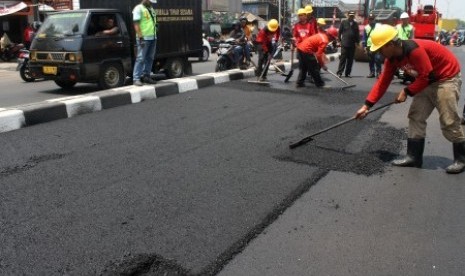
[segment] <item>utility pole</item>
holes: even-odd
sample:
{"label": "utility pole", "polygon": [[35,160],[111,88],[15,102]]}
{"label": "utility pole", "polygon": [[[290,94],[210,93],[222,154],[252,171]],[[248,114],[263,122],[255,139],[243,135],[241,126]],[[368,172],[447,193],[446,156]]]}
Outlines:
{"label": "utility pole", "polygon": [[38,1],[40,0],[33,0],[32,2],[33,6],[32,4],[33,16],[33,21],[39,21],[39,3]]}

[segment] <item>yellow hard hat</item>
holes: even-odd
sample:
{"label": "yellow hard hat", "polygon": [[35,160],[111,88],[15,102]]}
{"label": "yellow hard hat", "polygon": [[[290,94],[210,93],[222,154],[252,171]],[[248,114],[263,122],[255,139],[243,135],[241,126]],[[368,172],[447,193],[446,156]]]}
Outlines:
{"label": "yellow hard hat", "polygon": [[305,5],[305,9],[307,13],[308,14],[313,12],[313,9],[311,5],[307,5],[306,7]]}
{"label": "yellow hard hat", "polygon": [[320,25],[326,25],[326,21],[322,18],[318,18],[317,20],[317,24]]}
{"label": "yellow hard hat", "polygon": [[370,51],[374,52],[378,50],[386,44],[391,41],[397,38],[398,32],[396,28],[390,25],[386,24],[381,24],[383,25],[378,26],[372,31],[370,36],[372,41],[372,46],[370,47]]}
{"label": "yellow hard hat", "polygon": [[307,13],[305,9],[301,8],[299,10],[298,8],[297,14],[300,15],[306,15]]}
{"label": "yellow hard hat", "polygon": [[269,31],[274,32],[278,29],[279,25],[278,21],[276,19],[272,19],[267,23],[267,27]]}

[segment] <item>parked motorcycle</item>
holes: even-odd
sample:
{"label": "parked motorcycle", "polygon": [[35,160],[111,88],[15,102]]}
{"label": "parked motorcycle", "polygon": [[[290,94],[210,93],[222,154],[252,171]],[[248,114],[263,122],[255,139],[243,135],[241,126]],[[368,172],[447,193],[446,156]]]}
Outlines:
{"label": "parked motorcycle", "polygon": [[[219,47],[217,51],[218,57],[215,69],[215,72],[218,72],[228,70],[235,68],[235,52],[240,45],[236,42],[234,38],[227,38],[224,42],[219,44]],[[242,46],[242,51],[240,55],[239,60],[241,60],[241,67],[249,67],[250,64],[244,60],[245,55],[244,53],[244,49]]]}
{"label": "parked motorcycle", "polygon": [[30,54],[29,50],[25,49],[21,49],[19,55],[17,59],[18,63],[16,70],[20,72],[20,75],[22,79],[26,82],[31,82],[35,81],[35,78],[30,74],[29,65],[29,58]]}
{"label": "parked motorcycle", "polygon": [[17,58],[20,52],[20,50],[25,48],[24,44],[20,43],[16,44],[17,43],[12,43],[1,49],[0,54],[0,58],[4,61],[9,61],[12,59]]}

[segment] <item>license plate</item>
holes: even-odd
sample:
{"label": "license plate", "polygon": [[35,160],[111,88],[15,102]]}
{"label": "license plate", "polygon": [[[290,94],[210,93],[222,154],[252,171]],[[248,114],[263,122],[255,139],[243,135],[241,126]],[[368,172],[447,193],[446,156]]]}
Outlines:
{"label": "license plate", "polygon": [[57,67],[51,66],[44,66],[43,69],[43,73],[46,74],[56,75],[57,73]]}

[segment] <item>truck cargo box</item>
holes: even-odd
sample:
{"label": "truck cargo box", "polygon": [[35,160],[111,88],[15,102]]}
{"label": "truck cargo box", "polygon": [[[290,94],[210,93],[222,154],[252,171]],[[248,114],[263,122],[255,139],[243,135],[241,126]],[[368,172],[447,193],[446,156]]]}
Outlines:
{"label": "truck cargo box", "polygon": [[[159,0],[152,4],[157,14],[158,29],[157,36],[157,50],[156,59],[184,56],[199,57],[202,51],[202,21],[201,0]],[[132,9],[142,1],[138,0],[116,1],[114,0],[80,0],[80,9],[107,8],[117,9],[121,11],[133,39],[135,38],[134,30],[132,26]]]}

